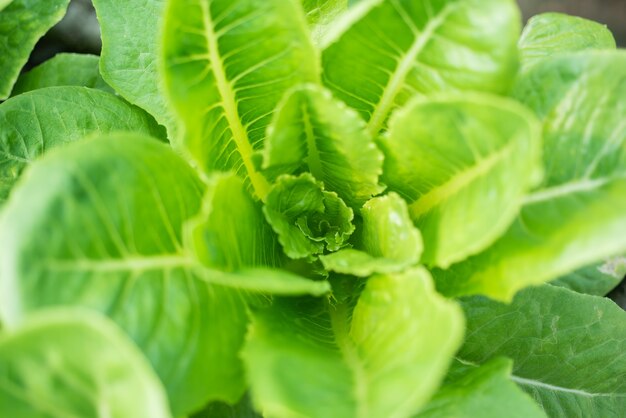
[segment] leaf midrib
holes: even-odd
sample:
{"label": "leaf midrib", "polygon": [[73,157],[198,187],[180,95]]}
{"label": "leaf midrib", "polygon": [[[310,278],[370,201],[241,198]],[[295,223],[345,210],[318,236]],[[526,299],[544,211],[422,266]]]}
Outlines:
{"label": "leaf midrib", "polygon": [[479,160],[471,167],[454,176],[446,182],[430,190],[426,193],[422,195],[414,202],[409,205],[409,213],[414,220],[419,218],[433,209],[468,186],[474,181],[484,175],[488,174],[490,170],[515,150],[520,137],[511,140],[507,145],[483,159]]}
{"label": "leaf midrib", "polygon": [[207,44],[207,48],[209,55],[209,64],[214,75],[218,91],[222,100],[222,107],[239,154],[245,167],[256,196],[263,201],[269,192],[269,184],[263,175],[256,170],[252,161],[252,156],[254,152],[249,140],[246,130],[242,124],[238,112],[235,92],[226,75],[225,69],[219,52],[217,35],[214,30],[214,26],[207,2],[200,2],[203,16],[204,32]]}
{"label": "leaf midrib", "polygon": [[[430,40],[437,29],[445,23],[447,17],[459,6],[456,2],[447,5],[436,15],[430,20],[421,32],[416,33],[414,27],[408,26],[415,33],[415,38],[411,46],[400,60],[398,65],[386,85],[380,100],[376,106],[369,121],[367,126],[371,135],[376,136],[382,129],[388,116],[394,105],[397,96],[402,88],[408,74],[414,68],[415,62],[419,55]],[[401,5],[397,5],[395,10],[399,13],[407,13]],[[402,11],[396,9],[398,7],[402,8]],[[413,22],[404,22],[408,24]]]}
{"label": "leaf midrib", "polygon": [[[626,394],[610,393],[594,393],[579,389],[575,389],[554,385],[537,380],[518,376],[511,373],[510,375],[510,379],[517,384],[523,386],[529,386],[546,389],[555,392],[560,392],[572,394],[580,396],[591,397],[626,397]],[[480,367],[480,364],[458,357],[454,358],[461,363],[473,367]]]}
{"label": "leaf midrib", "polygon": [[196,265],[194,260],[182,254],[161,254],[163,255],[141,256],[130,256],[118,258],[94,259],[90,258],[86,258],[63,260],[48,260],[44,265],[47,270],[57,272],[85,271],[103,273],[130,272],[143,272],[153,270],[164,270],[178,268],[189,268]]}

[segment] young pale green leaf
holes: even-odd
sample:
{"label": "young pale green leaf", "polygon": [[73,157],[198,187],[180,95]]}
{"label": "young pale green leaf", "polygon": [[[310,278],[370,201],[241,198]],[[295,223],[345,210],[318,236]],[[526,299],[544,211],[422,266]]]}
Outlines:
{"label": "young pale green leaf", "polygon": [[269,191],[269,183],[255,166],[253,153],[261,147],[274,110],[286,91],[297,84],[316,80],[319,76],[316,54],[306,29],[306,23],[300,5],[294,0],[170,0],[166,8],[163,54],[164,75],[171,103],[183,125],[185,133],[182,146],[204,172],[234,170],[249,183],[256,197],[264,199]]}
{"label": "young pale green leaf", "polygon": [[121,418],[136,417],[167,418],[171,417],[162,385],[147,361],[127,337],[109,321],[98,315],[87,310],[58,309],[50,311],[46,310],[28,319],[19,330],[0,336],[0,416],[18,418],[79,417],[84,418]]}
{"label": "young pale green leaf", "polygon": [[510,306],[479,297],[468,298],[463,303],[468,323],[468,331],[465,344],[459,354],[461,360],[476,364],[481,364],[496,356],[506,356],[514,360],[513,380],[538,401],[551,418],[583,417],[595,418],[618,417],[626,410],[626,346],[626,313],[611,301],[604,298],[578,294],[570,290],[548,285],[527,289],[518,294]]}
{"label": "young pale green leaf", "polygon": [[515,385],[510,378],[513,363],[509,360],[502,358],[496,358],[479,367],[463,367],[462,371],[454,372],[454,378],[445,383],[426,406],[413,418],[479,418],[543,418],[547,416],[532,399]]}
{"label": "young pale green leaf", "polygon": [[275,234],[266,222],[259,202],[255,202],[244,186],[243,180],[232,173],[227,174],[214,174],[209,180],[201,212],[186,225],[185,247],[192,250],[196,259],[206,266],[225,271],[235,271],[246,267],[279,266],[282,262],[283,256]]}
{"label": "young pale green leaf", "polygon": [[352,222],[354,215],[352,210],[333,192],[324,191],[322,183],[318,182],[308,173],[304,173],[299,176],[284,175],[280,176],[272,187],[267,197],[263,212],[267,221],[278,235],[279,241],[288,257],[296,259],[303,258],[311,259],[316,255],[321,254],[325,251],[336,251],[347,245],[347,241],[355,228]]}
{"label": "young pale green leaf", "polygon": [[313,39],[318,43],[335,19],[348,8],[348,0],[300,0],[303,8],[312,33]]}
{"label": "young pale green leaf", "polygon": [[12,98],[0,105],[0,182],[0,205],[6,200],[13,186],[25,168],[34,160],[49,149],[78,140],[92,133],[104,133],[114,131],[136,131],[159,138],[165,138],[164,130],[147,114],[142,110],[109,93],[80,87],[52,87],[26,93]]}
{"label": "young pale green leaf", "polygon": [[174,139],[178,130],[173,112],[168,108],[162,89],[162,82],[158,69],[158,56],[160,49],[160,30],[163,23],[163,16],[166,0],[125,0],[121,2],[116,0],[93,0],[100,25],[102,37],[102,48],[100,66],[102,77],[125,99],[149,112],[159,123],[167,128],[170,140]]}
{"label": "young pale green leaf", "polygon": [[0,11],[1,11],[9,4],[14,0],[0,0]]}
{"label": "young pale green leaf", "polygon": [[385,196],[374,198],[367,202],[361,210],[362,224],[358,242],[359,249],[343,249],[331,254],[319,257],[326,269],[340,273],[366,277],[374,273],[390,273],[400,271],[419,262],[422,253],[423,245],[421,234],[414,226],[409,216],[406,202],[394,192]]}
{"label": "young pale green leaf", "polygon": [[323,182],[327,190],[334,191],[353,208],[360,208],[369,198],[383,191],[383,187],[379,185],[378,179],[382,172],[383,155],[377,148],[358,114],[335,99],[323,88],[313,85],[305,85],[290,91],[277,109],[272,123],[269,127],[263,155],[263,171],[271,181],[281,174],[290,174],[307,170],[318,180]]}
{"label": "young pale green leaf", "polygon": [[375,276],[370,278],[353,311],[348,303],[342,302],[335,305],[319,300],[280,301],[270,308],[255,312],[243,355],[246,363],[255,405],[268,416],[279,418],[307,417],[312,418],[340,417],[345,418],[396,418],[409,417],[426,402],[438,386],[462,338],[463,330],[463,317],[456,305],[442,298],[434,292],[429,274],[421,268],[400,274]]}
{"label": "young pale green leaf", "polygon": [[357,110],[368,123],[368,130],[375,135],[385,128],[388,117],[395,108],[404,104],[414,95],[446,91],[482,91],[502,93],[507,91],[516,72],[518,63],[516,44],[520,31],[520,13],[514,0],[427,0],[423,1],[403,0],[367,0],[355,6],[329,29],[322,43],[324,50],[322,56],[323,80],[338,98]]}
{"label": "young pale green leaf", "polygon": [[48,87],[65,86],[76,86],[92,88],[114,93],[113,89],[103,80],[99,72],[99,57],[94,55],[80,54],[60,53],[32,70],[21,75],[13,88],[12,95],[13,96],[30,91]]}
{"label": "young pale green leaf", "polygon": [[391,121],[389,132],[381,138],[381,145],[385,154],[384,174],[383,179],[390,189],[400,193],[409,203],[409,214],[428,242],[423,257],[423,263],[446,267],[484,249],[505,231],[514,219],[528,190],[538,182],[541,170],[541,140],[539,124],[531,113],[513,101],[496,97],[477,95],[444,95],[415,101],[397,113]]}
{"label": "young pale green leaf", "polygon": [[541,188],[525,198],[525,203],[515,223],[492,247],[447,271],[435,273],[438,289],[448,295],[484,294],[509,301],[516,291],[526,286],[550,281],[577,269],[626,251],[626,133],[626,52],[587,52],[549,58],[530,68],[521,78],[515,90],[516,96],[534,110],[543,121],[545,179]]}
{"label": "young pale green leaf", "polygon": [[12,88],[37,41],[55,24],[65,15],[69,0],[14,0],[8,4],[5,3],[0,18],[0,67],[0,101],[9,98]]}
{"label": "young pale green leaf", "polygon": [[580,293],[601,296],[605,296],[619,284],[626,276],[626,257],[625,256],[614,257],[604,262],[585,267],[574,272],[561,277],[551,282],[551,284],[571,289]]}
{"label": "young pale green leaf", "polygon": [[544,13],[532,17],[524,29],[518,44],[521,56],[522,65],[526,68],[551,56],[557,54],[580,51],[591,49],[615,49],[616,43],[611,31],[605,25],[582,18],[559,13]]}
{"label": "young pale green leaf", "polygon": [[243,370],[237,353],[242,343],[247,322],[244,299],[236,290],[210,284],[192,274],[197,263],[182,250],[182,231],[184,222],[199,212],[204,187],[192,168],[165,145],[137,134],[109,135],[77,142],[51,152],[31,166],[5,206],[0,222],[0,308],[4,323],[17,326],[29,312],[53,305],[72,305],[85,306],[105,313],[126,331],[143,351],[166,386],[174,415],[179,416],[197,410],[214,398],[235,402],[244,392]]}

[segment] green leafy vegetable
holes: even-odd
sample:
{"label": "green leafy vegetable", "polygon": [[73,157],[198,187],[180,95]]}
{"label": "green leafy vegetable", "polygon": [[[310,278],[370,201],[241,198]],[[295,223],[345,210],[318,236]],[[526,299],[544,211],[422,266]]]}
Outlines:
{"label": "green leafy vegetable", "polygon": [[255,312],[253,322],[243,354],[249,371],[254,404],[266,414],[273,417],[389,417],[407,417],[425,403],[442,379],[450,360],[450,355],[458,348],[463,332],[463,320],[457,306],[443,299],[434,292],[430,277],[425,270],[419,269],[400,274],[375,276],[370,278],[355,306],[349,302],[332,303],[320,300],[279,301],[270,308]]}
{"label": "green leafy vegetable", "polygon": [[93,0],[102,31],[102,57],[62,53],[27,73],[23,66],[38,38],[60,19],[69,0],[0,0],[0,103],[0,127],[0,416],[10,418],[223,418],[528,418],[621,417],[626,409],[626,313],[603,297],[624,278],[626,246],[626,56],[603,24],[551,12],[531,19],[520,38],[521,13],[513,0]]}
{"label": "green leafy vegetable", "polygon": [[254,165],[253,153],[261,147],[275,107],[288,89],[299,83],[317,80],[318,74],[314,49],[307,35],[305,19],[294,0],[268,0],[261,2],[253,0],[182,0],[169,2],[165,15],[164,74],[170,99],[184,128],[183,147],[202,170],[233,170],[247,180],[256,197],[264,199],[269,191],[270,184]]}
{"label": "green leafy vegetable", "polygon": [[520,31],[519,12],[513,0],[429,0],[417,2],[410,0],[366,0],[355,7],[328,31],[322,42],[323,51],[322,60],[324,82],[344,102],[357,110],[368,123],[368,130],[374,135],[383,130],[391,112],[400,105],[406,103],[411,96],[444,91],[479,90],[494,92],[506,92],[517,67],[516,41]]}
{"label": "green leafy vegetable", "polygon": [[21,418],[67,417],[96,418],[104,417],[117,418],[137,417],[171,418],[162,384],[141,354],[128,338],[110,322],[90,311],[63,309],[42,312],[28,319],[19,330],[0,336],[0,414],[6,417]]}
{"label": "green leafy vegetable", "polygon": [[312,175],[306,173],[297,177],[286,175],[279,177],[267,197],[266,204],[263,209],[265,217],[276,233],[286,255],[294,259],[303,258],[310,258],[326,251],[336,251],[347,245],[347,241],[355,228],[352,222],[354,215],[352,210],[333,192],[326,192],[321,183],[315,181]]}
{"label": "green leafy vegetable", "polygon": [[274,180],[280,174],[291,174],[295,172],[308,171],[318,180],[323,182],[327,188],[334,191],[352,207],[358,208],[373,195],[380,193],[384,189],[378,183],[378,178],[382,173],[382,155],[367,132],[365,125],[356,113],[334,98],[326,91],[313,85],[307,85],[291,91],[278,107],[273,123],[269,126],[268,135],[263,153],[263,171],[269,179]]}
{"label": "green leafy vegetable", "polygon": [[107,314],[130,335],[149,359],[165,385],[175,417],[196,410],[212,399],[237,400],[244,391],[243,373],[237,353],[245,332],[246,319],[244,299],[236,291],[207,283],[191,274],[195,264],[182,248],[182,224],[199,210],[203,187],[191,168],[163,144],[135,133],[102,137],[78,142],[49,154],[32,167],[5,207],[0,226],[0,246],[5,249],[0,256],[0,307],[4,321],[11,326],[19,325],[27,313],[47,306],[63,304],[85,306]]}
{"label": "green leafy vegetable", "polygon": [[541,171],[539,126],[534,117],[517,103],[489,96],[454,95],[413,102],[395,115],[391,122],[388,134],[381,141],[385,156],[385,169],[384,182],[408,201],[410,215],[422,232],[427,243],[423,258],[426,264],[446,267],[484,249],[506,230],[515,217],[526,193],[539,179]]}
{"label": "green leafy vegetable", "polygon": [[0,5],[0,58],[0,101],[9,98],[12,88],[37,41],[56,23],[64,16],[69,0],[14,0],[7,4]]}
{"label": "green leafy vegetable", "polygon": [[95,55],[62,53],[57,55],[30,71],[21,75],[13,88],[12,95],[14,96],[22,93],[47,87],[66,86],[77,86],[93,88],[113,93],[113,89],[107,85],[100,75],[99,70],[99,58]]}
{"label": "green leafy vegetable", "polygon": [[49,149],[78,140],[92,133],[104,133],[114,131],[137,131],[163,139],[166,135],[150,115],[111,94],[96,90],[78,87],[52,87],[26,93],[8,100],[0,105],[0,182],[0,204],[6,200],[13,186],[23,171],[30,163]]}
{"label": "green leafy vegetable", "polygon": [[464,300],[463,305],[468,323],[467,338],[458,356],[464,361],[479,364],[497,356],[506,356],[514,360],[513,379],[519,386],[534,397],[551,417],[563,417],[580,416],[594,418],[619,416],[626,407],[626,381],[622,378],[626,372],[626,332],[624,326],[626,313],[612,302],[602,298],[578,294],[569,290],[548,285],[521,291],[511,305],[505,305],[479,297]]}
{"label": "green leafy vegetable", "polygon": [[362,207],[361,214],[363,222],[360,232],[359,249],[344,249],[320,258],[325,268],[332,271],[366,277],[376,273],[389,273],[401,271],[410,266],[416,265],[419,261],[422,253],[423,245],[421,234],[413,225],[409,217],[406,202],[395,193],[390,194],[370,200]]}
{"label": "green leafy vegetable", "polygon": [[546,417],[544,412],[510,380],[512,361],[501,358],[496,358],[479,367],[465,366],[458,367],[459,362],[453,366],[454,373],[454,380],[442,386],[440,390],[415,418],[473,418],[479,416],[485,418],[500,418],[504,417],[515,418],[537,418]]}
{"label": "green leafy vegetable", "polygon": [[171,138],[177,134],[177,126],[173,115],[166,102],[162,88],[162,81],[158,73],[157,59],[159,51],[159,37],[166,0],[125,0],[121,2],[114,0],[93,0],[100,24],[102,35],[102,57],[100,66],[103,78],[124,98],[152,114],[159,123],[166,127]]}
{"label": "green leafy vegetable", "polygon": [[546,282],[572,271],[611,256],[626,252],[626,201],[623,197],[626,193],[626,103],[623,99],[626,93],[626,55],[622,52],[588,52],[556,57],[537,64],[524,74],[515,90],[515,95],[533,109],[543,121],[543,138],[545,177],[541,187],[525,198],[524,204],[516,221],[496,243],[484,252],[445,271],[436,272],[438,289],[449,295],[460,295],[481,293],[509,301],[516,291],[528,285]]}
{"label": "green leafy vegetable", "polygon": [[596,22],[581,18],[558,13],[544,13],[531,18],[522,33],[519,43],[522,65],[527,66],[532,65],[555,54],[567,53],[592,49],[616,49],[615,39],[606,26]]}

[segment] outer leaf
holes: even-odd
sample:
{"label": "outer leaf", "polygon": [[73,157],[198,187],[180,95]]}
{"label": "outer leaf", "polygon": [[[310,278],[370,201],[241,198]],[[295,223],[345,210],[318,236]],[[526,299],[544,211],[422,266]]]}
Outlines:
{"label": "outer leaf", "polygon": [[347,9],[348,5],[348,0],[301,0],[302,5],[306,14],[307,19],[309,23],[314,40],[319,41],[332,23],[339,15]]}
{"label": "outer leaf", "polygon": [[383,155],[377,148],[358,114],[335,99],[325,90],[314,85],[305,85],[290,91],[280,105],[268,130],[268,135],[263,154],[263,171],[272,181],[280,174],[289,174],[308,170],[317,180],[322,181],[327,189],[335,192],[353,208],[359,208],[373,195],[380,193],[384,188],[378,184],[378,179],[382,172]]}
{"label": "outer leaf", "polygon": [[538,288],[531,288],[520,292],[511,305],[506,305],[476,297],[468,299],[463,303],[468,321],[468,332],[465,344],[459,355],[463,360],[475,363],[482,363],[495,356],[507,356],[514,360],[514,380],[540,403],[549,416],[566,418],[578,416],[593,418],[620,417],[626,409],[626,381],[623,377],[626,373],[626,313],[608,299],[578,294],[566,289],[545,285]]}
{"label": "outer leaf", "polygon": [[253,399],[257,407],[270,417],[338,417],[347,418],[390,417],[407,417],[427,401],[438,385],[462,337],[463,319],[456,306],[440,297],[433,291],[428,272],[420,269],[397,275],[375,276],[369,280],[352,313],[348,304],[329,305],[316,300],[302,300],[298,302],[283,302],[266,310],[255,313],[252,327],[243,354],[252,386]]}
{"label": "outer leaf", "polygon": [[15,326],[22,322],[25,314],[43,307],[62,304],[85,306],[107,314],[128,333],[144,352],[166,386],[174,415],[179,416],[198,409],[213,398],[235,402],[245,391],[238,353],[247,321],[243,298],[233,290],[208,284],[192,275],[195,264],[182,250],[182,224],[199,211],[203,187],[192,168],[164,145],[135,133],[82,141],[52,152],[32,166],[4,209],[0,225],[0,308],[6,325]]}
{"label": "outer leaf", "polygon": [[484,249],[506,230],[516,216],[525,194],[537,182],[541,167],[539,125],[531,113],[512,101],[489,96],[470,95],[458,96],[447,95],[431,99],[415,101],[394,116],[390,124],[389,134],[380,140],[386,157],[384,180],[390,189],[399,192],[409,203],[409,214],[424,235],[426,246],[423,261],[428,264],[446,267]]}
{"label": "outer leaf", "polygon": [[259,203],[254,201],[244,186],[243,181],[235,175],[231,174],[216,174],[211,177],[201,212],[187,226],[187,241],[184,245],[195,253],[195,258],[207,266],[227,271],[233,271],[248,267],[270,266],[280,266],[283,257],[275,234],[265,220]]}
{"label": "outer leaf", "polygon": [[546,417],[545,413],[525,394],[510,380],[512,363],[509,359],[497,358],[478,368],[468,368],[461,373],[456,374],[455,379],[444,385],[433,398],[415,418],[473,418],[477,417],[486,418],[537,418]]}
{"label": "outer leaf", "polygon": [[341,273],[366,277],[374,273],[388,273],[400,271],[419,262],[423,247],[421,234],[414,226],[409,217],[406,202],[395,193],[391,193],[388,195],[372,199],[365,204],[361,211],[363,222],[359,240],[360,250],[344,249],[320,258],[326,269]]}
{"label": "outer leaf", "polygon": [[6,2],[0,18],[0,69],[0,101],[9,98],[12,88],[37,41],[55,24],[60,21],[65,13],[69,0],[14,0],[7,5]]}
{"label": "outer leaf", "polygon": [[157,61],[160,49],[160,31],[163,24],[163,16],[166,0],[93,0],[102,32],[102,49],[100,67],[103,78],[125,99],[149,112],[161,124],[167,128],[170,140],[174,139],[178,129],[173,113],[168,107],[161,87],[162,81],[159,75]]}
{"label": "outer leaf", "polygon": [[170,0],[166,9],[164,48],[164,73],[170,100],[185,130],[183,146],[201,169],[208,172],[216,170],[234,170],[248,181],[257,197],[264,199],[269,190],[269,183],[257,170],[253,161],[253,152],[261,148],[267,127],[277,104],[287,90],[297,84],[318,79],[316,56],[307,32],[300,6],[293,0]]}
{"label": "outer leaf", "polygon": [[49,149],[78,140],[92,133],[104,133],[112,131],[136,131],[164,139],[164,132],[149,115],[112,94],[90,89],[75,87],[54,87],[30,92],[10,99],[0,105],[0,189],[0,203],[4,203],[15,183],[25,168],[34,160]]}
{"label": "outer leaf", "polygon": [[447,295],[457,295],[481,293],[509,301],[516,291],[528,285],[546,282],[580,268],[626,251],[626,122],[626,54],[619,52],[595,52],[556,57],[539,63],[526,72],[516,89],[516,96],[530,106],[544,121],[544,162],[546,174],[543,187],[526,198],[519,217],[509,230],[490,248],[481,254],[455,266],[449,271],[436,273],[437,287]]}
{"label": "outer leaf", "polygon": [[626,256],[615,257],[604,262],[585,267],[574,272],[559,278],[551,282],[551,284],[564,287],[581,293],[599,296],[605,296],[619,284],[623,280],[626,275]]}
{"label": "outer leaf", "polygon": [[268,222],[276,233],[286,255],[293,259],[304,258],[310,258],[325,251],[336,251],[347,244],[347,240],[354,231],[353,218],[353,211],[333,192],[324,191],[322,184],[318,182],[307,172],[297,177],[284,175],[279,178],[268,194],[266,204],[262,209]]}
{"label": "outer leaf", "polygon": [[367,121],[370,133],[376,134],[385,127],[389,114],[416,94],[429,94],[442,91],[476,90],[501,93],[506,92],[517,69],[516,43],[520,32],[520,15],[514,0],[367,0],[356,6],[329,31],[321,45],[325,48],[322,55],[324,83],[343,101],[360,112]]}
{"label": "outer leaf", "polygon": [[43,311],[27,321],[17,332],[0,337],[0,414],[5,417],[18,418],[76,417],[87,418],[98,418],[102,417],[119,418],[137,417],[168,418],[170,414],[163,387],[146,360],[128,338],[115,326],[101,317],[87,311],[63,310]]}
{"label": "outer leaf", "polygon": [[22,93],[47,87],[64,86],[77,86],[93,88],[113,93],[113,89],[107,85],[100,75],[99,70],[99,57],[94,55],[61,53],[57,55],[30,71],[20,76],[13,88],[12,95],[14,96]]}
{"label": "outer leaf", "polygon": [[616,43],[611,31],[605,25],[582,18],[559,13],[544,13],[532,17],[524,29],[518,45],[520,50],[522,64],[527,67],[532,65],[555,54],[580,51],[591,49],[615,49]]}

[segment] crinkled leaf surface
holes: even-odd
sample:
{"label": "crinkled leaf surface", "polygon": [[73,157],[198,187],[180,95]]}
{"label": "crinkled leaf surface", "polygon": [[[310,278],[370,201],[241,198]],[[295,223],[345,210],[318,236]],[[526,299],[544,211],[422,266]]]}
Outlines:
{"label": "crinkled leaf surface", "polygon": [[64,86],[77,86],[93,88],[113,93],[113,89],[103,80],[99,72],[99,57],[94,55],[84,54],[61,53],[56,55],[42,64],[19,77],[12,91],[13,96],[26,92],[47,87]]}
{"label": "crinkled leaf surface", "polygon": [[19,330],[0,336],[0,416],[18,418],[77,417],[85,418],[122,418],[135,417],[170,418],[170,414],[164,390],[161,383],[146,360],[128,338],[115,325],[94,313],[80,310],[58,309],[50,311],[44,311],[28,319]]}
{"label": "crinkled leaf surface", "polygon": [[530,19],[524,29],[518,44],[520,49],[522,66],[527,67],[555,54],[581,51],[589,49],[615,49],[616,43],[611,31],[603,24],[582,18],[559,13],[545,13],[534,16]]}
{"label": "crinkled leaf surface", "polygon": [[130,335],[148,358],[166,387],[175,417],[200,409],[212,398],[234,402],[243,394],[245,387],[238,353],[247,322],[244,300],[236,291],[207,283],[191,274],[195,263],[182,249],[182,224],[199,211],[204,187],[193,170],[166,145],[137,134],[119,134],[81,141],[51,152],[33,164],[5,207],[0,223],[0,308],[4,323],[14,327],[20,324],[27,313],[47,306],[63,304],[85,306],[107,314]]}
{"label": "crinkled leaf surface", "polygon": [[136,131],[159,138],[165,138],[164,130],[157,125],[153,118],[140,109],[109,93],[80,87],[52,87],[26,93],[12,98],[0,105],[0,182],[0,203],[4,203],[15,183],[25,168],[34,160],[49,149],[78,140],[92,133],[104,133],[114,131]]}
{"label": "crinkled leaf surface", "polygon": [[315,52],[307,31],[305,18],[300,5],[294,0],[172,0],[167,3],[165,22],[163,54],[164,58],[164,74],[171,103],[184,127],[183,147],[202,170],[209,172],[216,170],[233,170],[246,179],[257,198],[264,199],[269,190],[269,184],[254,164],[253,153],[261,147],[274,110],[286,91],[298,83],[316,80],[319,76]]}
{"label": "crinkled leaf surface", "polygon": [[352,222],[354,215],[352,210],[333,192],[328,192],[324,190],[322,183],[318,182],[308,173],[304,173],[299,176],[283,175],[279,177],[267,196],[266,204],[263,208],[263,212],[267,221],[275,231],[286,255],[293,259],[310,258],[325,251],[335,251],[347,245],[347,241],[355,228]]}
{"label": "crinkled leaf surface", "polygon": [[541,169],[539,124],[531,113],[511,100],[491,96],[473,95],[446,95],[413,102],[392,117],[388,134],[381,138],[381,145],[385,154],[384,175],[383,180],[389,188],[401,194],[409,203],[409,214],[423,234],[426,244],[423,259],[426,264],[446,267],[484,249],[506,230],[517,214],[526,193],[537,182]]}
{"label": "crinkled leaf surface", "polygon": [[388,116],[397,106],[402,105],[412,96],[444,91],[475,90],[502,93],[507,91],[516,72],[518,63],[516,44],[520,31],[520,14],[514,0],[366,0],[355,6],[329,29],[322,42],[323,48],[322,61],[324,82],[338,98],[357,110],[368,123],[369,132],[376,134],[385,127]]}
{"label": "crinkled leaf surface", "polygon": [[463,318],[457,306],[436,294],[426,271],[419,269],[400,274],[375,276],[369,279],[353,310],[349,302],[332,303],[318,299],[306,299],[281,301],[268,309],[256,311],[243,354],[251,384],[253,399],[258,409],[273,418],[301,417],[320,418],[332,417],[353,418],[381,417],[398,418],[411,416],[434,392],[442,379],[454,353],[461,341],[463,332]]}
{"label": "crinkled leaf surface", "polygon": [[626,347],[626,313],[611,301],[604,298],[579,294],[570,290],[549,285],[522,290],[509,306],[480,297],[469,298],[462,302],[468,323],[466,341],[458,355],[463,361],[481,364],[496,356],[506,356],[514,360],[513,379],[539,402],[550,417],[559,418],[579,417],[600,418],[621,416],[626,409]]}
{"label": "crinkled leaf surface", "polygon": [[0,65],[0,101],[9,98],[12,88],[37,41],[55,24],[64,16],[69,0],[12,0],[2,11],[0,15]]}
{"label": "crinkled leaf surface", "polygon": [[457,295],[483,293],[504,300],[510,300],[516,291],[530,284],[540,284],[611,256],[626,253],[626,154],[626,54],[622,52],[587,52],[547,59],[532,67],[520,80],[515,92],[516,96],[534,110],[543,121],[545,179],[541,187],[525,198],[520,214],[509,230],[486,251],[444,272],[436,272],[437,288],[448,295]]}
{"label": "crinkled leaf surface", "polygon": [[315,85],[306,85],[290,91],[279,106],[269,130],[263,153],[263,171],[271,181],[281,174],[291,174],[307,170],[318,180],[323,182],[327,190],[334,191],[353,208],[360,208],[362,204],[374,195],[383,191],[383,187],[379,185],[378,179],[382,172],[383,155],[377,148],[358,114],[331,96],[329,92]]}
{"label": "crinkled leaf surface", "polygon": [[166,0],[93,0],[101,30],[102,47],[100,67],[103,78],[125,99],[149,112],[159,123],[167,128],[170,140],[174,139],[178,130],[173,113],[168,107],[163,90],[162,82],[158,69],[158,57],[160,49],[160,31],[163,24],[163,16]]}
{"label": "crinkled leaf surface", "polygon": [[415,228],[409,216],[406,202],[395,192],[388,195],[374,198],[367,202],[361,210],[362,224],[358,233],[358,249],[343,249],[320,258],[326,269],[340,273],[366,277],[374,273],[388,273],[400,271],[419,262],[423,248],[422,238],[419,230]]}
{"label": "crinkled leaf surface", "polygon": [[545,414],[533,400],[513,383],[510,378],[512,363],[509,359],[496,358],[479,367],[463,367],[462,371],[455,371],[453,379],[449,379],[415,418],[504,418],[546,418]]}
{"label": "crinkled leaf surface", "polygon": [[561,277],[551,282],[551,284],[571,289],[580,293],[601,296],[605,296],[619,284],[626,276],[626,257],[622,256],[618,256],[610,259],[604,262],[598,263],[579,269],[576,271]]}
{"label": "crinkled leaf surface", "polygon": [[269,267],[281,265],[283,256],[276,235],[265,220],[260,203],[254,200],[244,186],[242,179],[230,172],[229,174],[214,174],[209,180],[208,187],[203,202],[202,211],[187,225],[187,241],[184,245],[195,253],[195,258],[207,266],[226,271],[233,271],[244,268],[265,266]]}

